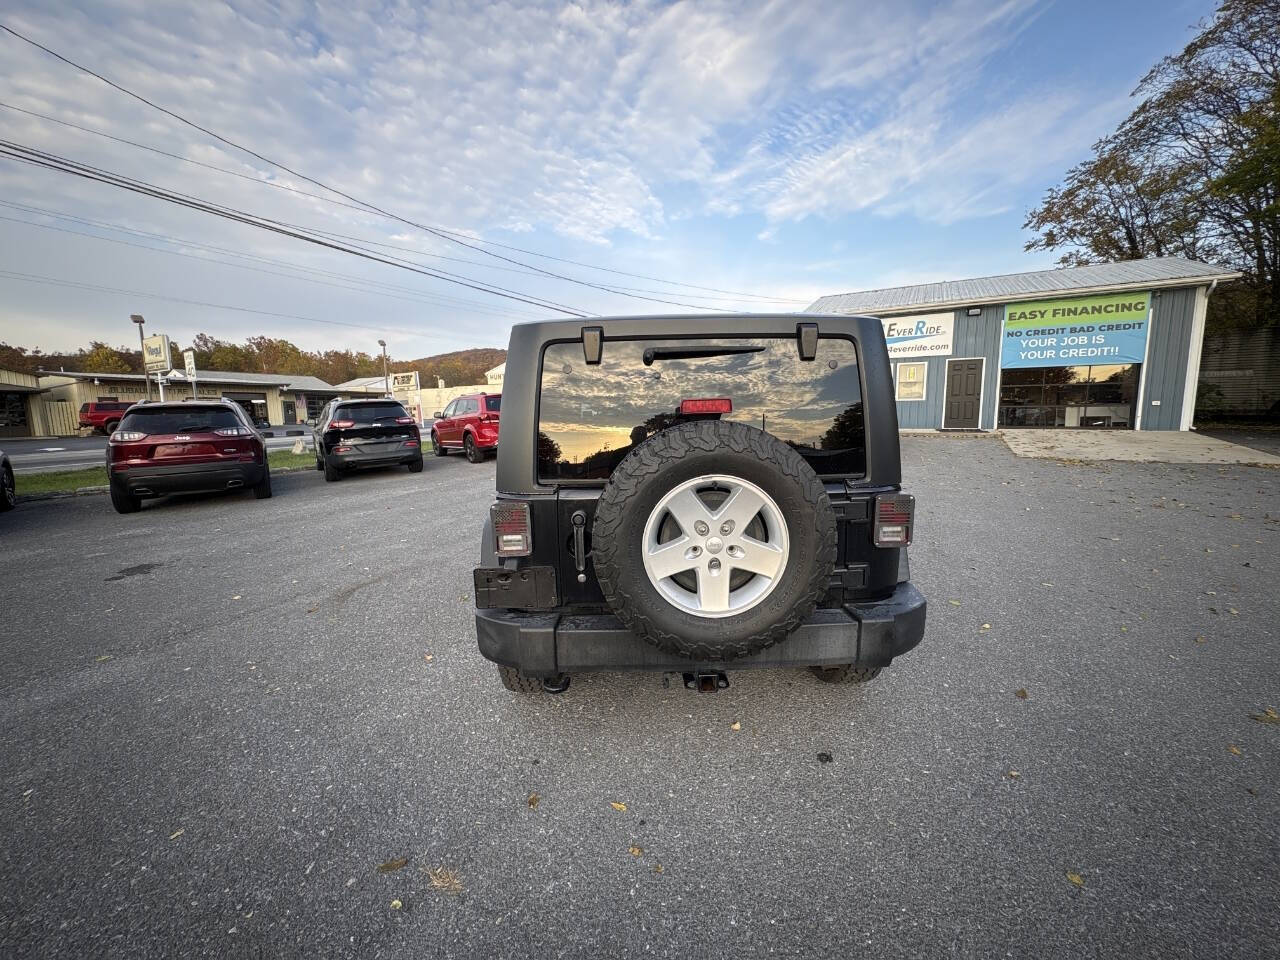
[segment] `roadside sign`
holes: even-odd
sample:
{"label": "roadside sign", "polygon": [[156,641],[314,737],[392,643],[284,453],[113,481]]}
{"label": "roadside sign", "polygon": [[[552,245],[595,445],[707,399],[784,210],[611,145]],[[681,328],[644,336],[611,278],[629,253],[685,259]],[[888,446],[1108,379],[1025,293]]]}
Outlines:
{"label": "roadside sign", "polygon": [[187,379],[194,381],[197,375],[194,350],[185,350],[183,354]]}
{"label": "roadside sign", "polygon": [[171,367],[169,339],[166,335],[155,335],[144,338],[143,345],[144,366],[147,373],[161,373],[166,371]]}
{"label": "roadside sign", "polygon": [[392,391],[415,391],[419,389],[419,374],[417,370],[413,371],[394,373],[391,374],[391,383]]}

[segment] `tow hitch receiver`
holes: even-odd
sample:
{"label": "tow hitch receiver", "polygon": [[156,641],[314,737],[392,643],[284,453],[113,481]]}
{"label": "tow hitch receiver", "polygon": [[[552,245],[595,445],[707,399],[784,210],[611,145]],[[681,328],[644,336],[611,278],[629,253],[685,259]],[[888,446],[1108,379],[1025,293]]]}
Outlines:
{"label": "tow hitch receiver", "polygon": [[728,688],[729,682],[725,673],[721,671],[699,671],[691,673],[687,672],[682,674],[684,684],[687,689],[696,690],[700,692],[714,692],[718,690]]}

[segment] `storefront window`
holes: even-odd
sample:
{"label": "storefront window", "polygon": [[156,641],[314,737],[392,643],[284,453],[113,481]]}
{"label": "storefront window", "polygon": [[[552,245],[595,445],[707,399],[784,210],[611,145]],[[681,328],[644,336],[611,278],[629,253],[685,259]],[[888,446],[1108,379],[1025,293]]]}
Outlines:
{"label": "storefront window", "polygon": [[896,400],[901,401],[919,401],[925,399],[925,391],[927,364],[923,362],[905,362],[896,364]]}
{"label": "storefront window", "polygon": [[1043,427],[1132,428],[1141,364],[1119,364],[1111,365],[1009,369],[1002,371],[999,411],[999,427]]}

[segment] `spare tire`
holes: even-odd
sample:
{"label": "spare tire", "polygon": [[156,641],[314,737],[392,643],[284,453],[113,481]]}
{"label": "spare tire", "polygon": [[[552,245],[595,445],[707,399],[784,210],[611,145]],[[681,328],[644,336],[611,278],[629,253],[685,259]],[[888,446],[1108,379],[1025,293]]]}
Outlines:
{"label": "spare tire", "polygon": [[751,655],[787,637],[810,614],[826,588],[836,555],[836,524],[833,510],[820,479],[795,450],[765,432],[737,423],[698,420],[661,431],[634,449],[613,472],[599,500],[592,527],[592,555],[595,572],[610,608],[638,636],[665,651],[702,661],[719,661]]}

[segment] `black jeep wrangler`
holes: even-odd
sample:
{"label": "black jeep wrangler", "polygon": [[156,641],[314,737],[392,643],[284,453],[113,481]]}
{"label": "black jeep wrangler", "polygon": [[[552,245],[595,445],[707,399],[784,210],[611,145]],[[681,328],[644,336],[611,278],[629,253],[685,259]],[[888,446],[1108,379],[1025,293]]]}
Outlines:
{"label": "black jeep wrangler", "polygon": [[795,314],[610,318],[522,324],[512,330],[505,376],[502,433],[497,462],[497,498],[483,532],[480,566],[474,572],[478,644],[509,690],[560,692],[574,673],[603,670],[681,672],[686,685],[704,690],[727,686],[727,668],[807,666],[825,682],[863,682],[921,641],[926,601],[910,582],[906,551],[914,530],[914,499],[900,491],[900,456],[892,377],[881,324],[874,318]]}

